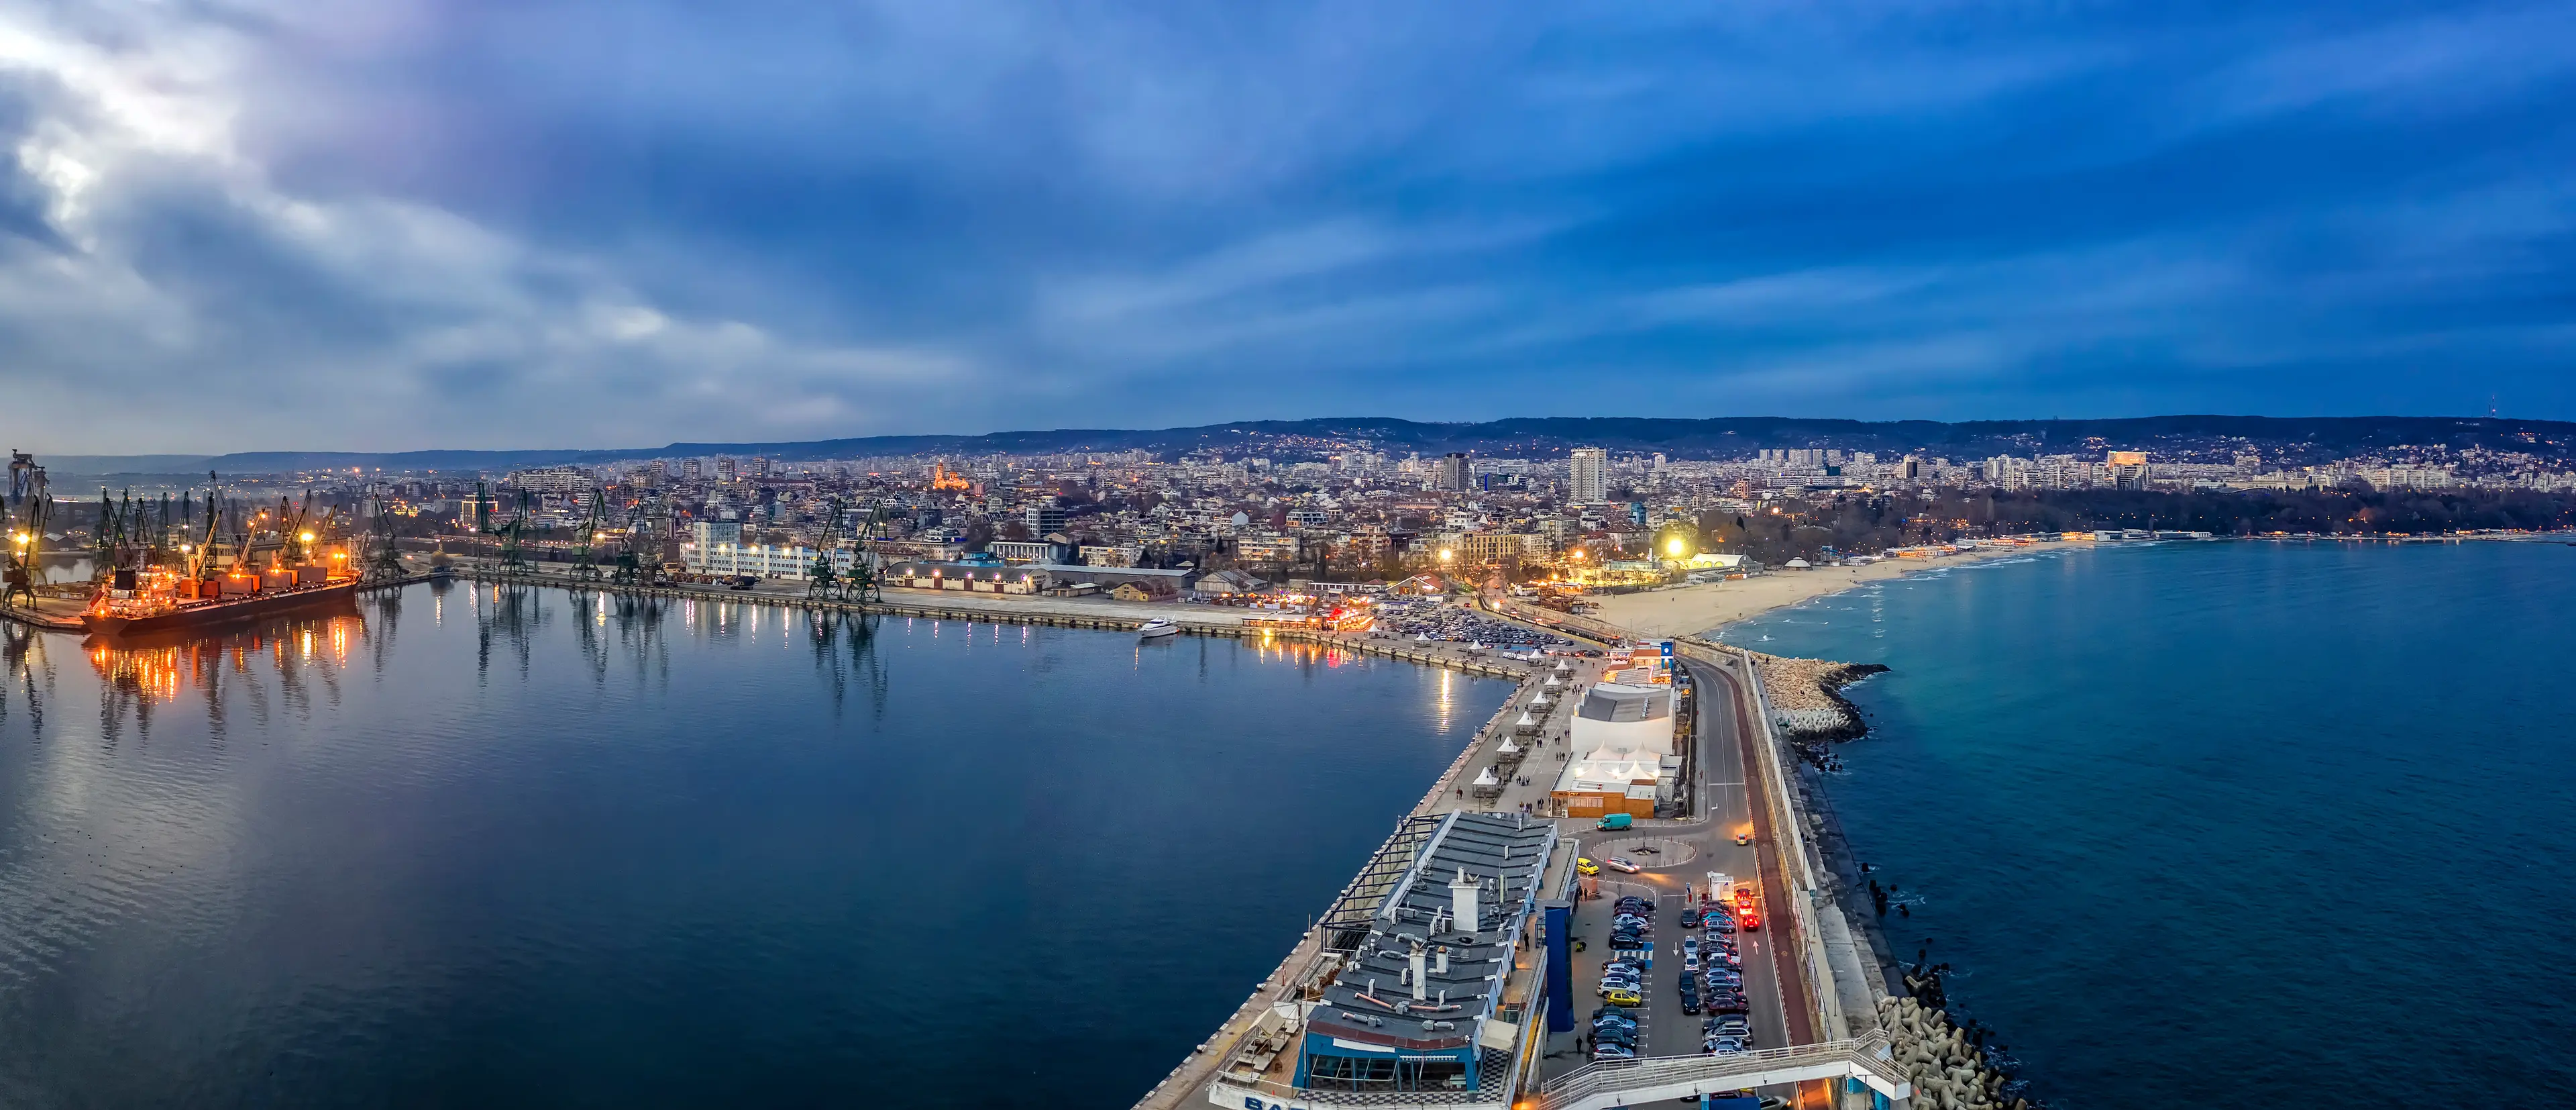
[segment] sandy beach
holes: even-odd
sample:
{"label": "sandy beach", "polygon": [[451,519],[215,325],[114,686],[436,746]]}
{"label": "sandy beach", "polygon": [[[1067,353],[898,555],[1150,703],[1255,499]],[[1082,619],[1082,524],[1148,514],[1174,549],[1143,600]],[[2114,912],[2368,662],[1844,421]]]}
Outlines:
{"label": "sandy beach", "polygon": [[1781,607],[1866,584],[1930,570],[2031,553],[2027,548],[1979,548],[1931,559],[1890,559],[1860,567],[1822,567],[1806,571],[1780,570],[1748,579],[1600,597],[1598,618],[1652,636],[1699,634]]}

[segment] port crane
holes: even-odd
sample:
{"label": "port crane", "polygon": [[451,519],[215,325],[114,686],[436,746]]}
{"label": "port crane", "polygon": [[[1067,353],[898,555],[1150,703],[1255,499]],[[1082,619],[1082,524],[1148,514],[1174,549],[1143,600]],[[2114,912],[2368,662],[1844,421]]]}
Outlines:
{"label": "port crane", "polygon": [[808,573],[807,594],[809,598],[827,600],[835,599],[840,593],[840,585],[832,560],[833,548],[843,515],[843,502],[836,496],[829,503],[823,530],[817,541],[817,555]]}
{"label": "port crane", "polygon": [[606,537],[603,528],[606,510],[603,493],[593,492],[586,509],[585,517],[576,528],[573,547],[574,559],[570,577],[577,581],[596,581],[601,577],[596,558],[596,543]]}
{"label": "port crane", "polygon": [[43,574],[38,565],[52,506],[45,470],[28,452],[11,452],[9,504],[12,509],[4,586],[0,586],[0,604],[34,603],[34,587],[42,582]]}
{"label": "port crane", "polygon": [[659,571],[657,549],[654,561],[648,563],[640,545],[655,534],[653,508],[649,498],[640,497],[629,507],[626,524],[626,537],[613,563],[612,580],[622,585],[647,585],[654,579]]}
{"label": "port crane", "polygon": [[881,499],[872,507],[868,517],[854,536],[854,557],[844,585],[845,595],[849,600],[861,602],[881,601],[880,578],[872,543],[881,538],[889,515],[887,503]]}
{"label": "port crane", "polygon": [[394,531],[393,515],[381,490],[372,490],[369,497],[370,525],[370,540],[359,571],[361,578],[369,582],[388,582],[400,580],[404,575]]}
{"label": "port crane", "polygon": [[499,537],[499,549],[495,570],[500,577],[512,578],[530,575],[533,569],[525,557],[523,547],[524,531],[530,516],[530,498],[527,490],[518,491],[518,511],[505,523],[496,527],[490,521],[491,498],[483,481],[478,480],[476,486],[476,525],[479,533]]}

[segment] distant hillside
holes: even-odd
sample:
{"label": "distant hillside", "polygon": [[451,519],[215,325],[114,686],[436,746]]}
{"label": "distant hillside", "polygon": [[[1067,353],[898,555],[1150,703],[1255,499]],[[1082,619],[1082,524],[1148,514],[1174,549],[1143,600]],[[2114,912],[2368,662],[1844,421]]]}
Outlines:
{"label": "distant hillside", "polygon": [[1432,423],[1365,417],[1243,422],[1152,430],[1080,429],[1014,431],[975,435],[882,436],[795,442],[690,442],[622,449],[439,450],[391,453],[325,452],[252,452],[213,456],[59,456],[44,460],[59,474],[216,472],[240,474],[340,468],[475,471],[553,464],[714,455],[763,455],[783,461],[924,454],[1033,453],[1145,450],[1167,455],[1214,447],[1293,457],[1326,441],[1365,440],[1384,452],[1467,452],[1493,456],[1551,456],[1582,445],[1627,452],[1662,452],[1677,458],[1731,458],[1767,448],[1824,447],[1892,453],[1915,451],[1971,458],[2000,453],[2082,453],[2111,448],[2209,451],[2233,439],[2271,450],[2338,456],[2410,444],[2507,449],[2562,456],[2576,450],[2576,422],[2444,417],[2274,417],[2176,415],[2103,420],[1925,421],[1880,422],[1772,417],[1692,419],[1537,417],[1474,423]]}

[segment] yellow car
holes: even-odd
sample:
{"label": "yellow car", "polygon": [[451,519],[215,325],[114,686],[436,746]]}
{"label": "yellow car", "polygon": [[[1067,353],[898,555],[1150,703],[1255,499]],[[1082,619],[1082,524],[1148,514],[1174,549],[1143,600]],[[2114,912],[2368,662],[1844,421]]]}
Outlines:
{"label": "yellow car", "polygon": [[1599,874],[1601,869],[1599,864],[1589,858],[1578,857],[1575,866],[1578,874],[1586,876],[1594,876]]}
{"label": "yellow car", "polygon": [[1636,991],[1624,989],[1613,989],[1603,993],[1604,1002],[1611,1005],[1636,1006],[1642,1003],[1641,995]]}

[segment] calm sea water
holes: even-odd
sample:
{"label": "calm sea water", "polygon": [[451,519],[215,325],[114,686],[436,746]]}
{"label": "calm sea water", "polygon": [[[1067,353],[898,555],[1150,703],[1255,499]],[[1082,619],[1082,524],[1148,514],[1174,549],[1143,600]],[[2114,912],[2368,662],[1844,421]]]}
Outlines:
{"label": "calm sea water", "polygon": [[2576,645],[2576,547],[2534,544],[2380,547],[2205,542],[2071,551],[1927,574],[1822,600],[1729,630],[1727,639],[1776,652],[1888,664],[1895,669],[1852,690],[1876,731],[1842,749],[1849,768],[1829,788],[1855,849],[1901,888],[1913,916],[1888,920],[1901,959],[1923,949],[1958,966],[1953,1001],[1999,1028],[2041,1093],[2057,1106],[2111,1108],[2199,1105],[2569,1105],[2576,1090],[2576,718],[2567,680]]}
{"label": "calm sea water", "polygon": [[706,603],[642,611],[613,599],[418,586],[345,615],[152,651],[92,652],[68,637],[9,640],[0,679],[0,1107],[295,1106],[1129,1105],[1240,1002],[1508,692],[1506,684],[1378,660],[1280,651],[1229,641],[893,619],[823,625],[783,610]]}

